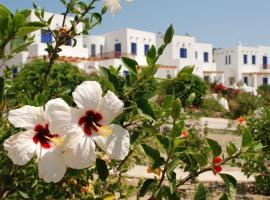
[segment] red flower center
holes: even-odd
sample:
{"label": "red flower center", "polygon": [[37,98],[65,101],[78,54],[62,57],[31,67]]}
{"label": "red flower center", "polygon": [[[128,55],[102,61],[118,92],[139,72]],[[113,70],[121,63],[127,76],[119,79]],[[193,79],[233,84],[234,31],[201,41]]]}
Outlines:
{"label": "red flower center", "polygon": [[38,124],[37,126],[36,124],[34,131],[36,132],[34,137],[33,138],[34,143],[37,144],[39,141],[41,145],[41,146],[46,149],[49,149],[51,146],[50,142],[50,138],[59,137],[59,135],[57,134],[51,134],[48,128],[48,124],[45,125],[45,126]]}
{"label": "red flower center", "polygon": [[92,134],[91,128],[92,130],[98,131],[97,127],[99,127],[102,125],[99,122],[101,121],[103,117],[102,116],[100,113],[90,110],[86,112],[85,115],[80,118],[78,123],[79,123],[80,127],[82,124],[84,127],[84,132],[87,136],[91,136]]}

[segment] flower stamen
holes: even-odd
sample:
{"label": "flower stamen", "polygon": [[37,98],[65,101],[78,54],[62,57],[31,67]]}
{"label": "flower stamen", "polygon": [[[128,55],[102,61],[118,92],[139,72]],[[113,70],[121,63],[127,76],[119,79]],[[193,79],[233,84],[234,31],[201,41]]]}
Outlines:
{"label": "flower stamen", "polygon": [[58,147],[62,146],[63,142],[64,144],[64,139],[61,137],[55,137],[51,138],[46,136],[46,138],[52,142],[56,147]]}

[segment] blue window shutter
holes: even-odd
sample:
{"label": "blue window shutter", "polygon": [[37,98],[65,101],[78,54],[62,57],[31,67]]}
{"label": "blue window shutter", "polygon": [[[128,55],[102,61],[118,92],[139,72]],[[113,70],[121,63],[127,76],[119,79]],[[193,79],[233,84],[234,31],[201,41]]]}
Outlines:
{"label": "blue window shutter", "polygon": [[247,55],[245,53],[243,56],[243,63],[246,64],[248,63]]}
{"label": "blue window shutter", "polygon": [[41,30],[41,42],[44,43],[52,43],[52,37],[51,33],[47,30]]}
{"label": "blue window shutter", "polygon": [[121,43],[116,43],[115,46],[115,52],[121,52]]}
{"label": "blue window shutter", "polygon": [[252,64],[256,64],[256,56],[254,55],[252,55]]}
{"label": "blue window shutter", "polygon": [[18,68],[16,67],[15,66],[12,70],[13,75],[12,73],[13,78],[15,78],[17,76]]}
{"label": "blue window shutter", "polygon": [[263,69],[267,69],[268,61],[268,57],[267,56],[263,56]]}
{"label": "blue window shutter", "polygon": [[204,62],[209,62],[209,56],[208,52],[204,52]]}
{"label": "blue window shutter", "polygon": [[180,48],[180,58],[187,58],[187,49],[185,48]]}
{"label": "blue window shutter", "polygon": [[147,44],[145,44],[144,47],[144,53],[146,56],[149,49],[149,45]]}
{"label": "blue window shutter", "polygon": [[135,43],[131,43],[131,54],[136,55],[137,55],[137,44]]}
{"label": "blue window shutter", "polygon": [[263,79],[263,84],[266,85],[268,84],[268,79],[269,78],[265,77]]}

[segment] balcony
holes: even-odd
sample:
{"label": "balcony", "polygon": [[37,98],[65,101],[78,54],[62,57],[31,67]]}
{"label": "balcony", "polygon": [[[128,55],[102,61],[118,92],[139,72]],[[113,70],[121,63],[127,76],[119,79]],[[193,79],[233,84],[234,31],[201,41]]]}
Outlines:
{"label": "balcony", "polygon": [[128,57],[132,59],[136,58],[134,57],[136,56],[128,53],[120,52],[118,52],[114,51],[116,52],[111,52],[105,53],[90,57],[89,60],[90,61],[99,61],[103,60],[116,59],[120,59],[122,57]]}

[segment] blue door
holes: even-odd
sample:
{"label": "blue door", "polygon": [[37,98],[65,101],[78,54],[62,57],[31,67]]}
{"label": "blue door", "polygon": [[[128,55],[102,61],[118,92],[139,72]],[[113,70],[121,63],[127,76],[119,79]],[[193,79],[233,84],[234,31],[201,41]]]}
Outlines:
{"label": "blue door", "polygon": [[121,52],[121,43],[116,43],[115,46],[115,52]]}
{"label": "blue door", "polygon": [[52,37],[51,33],[47,30],[41,30],[41,42],[44,43],[51,43],[52,41]]}

